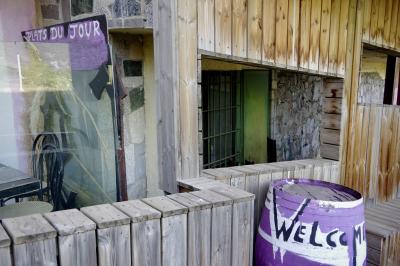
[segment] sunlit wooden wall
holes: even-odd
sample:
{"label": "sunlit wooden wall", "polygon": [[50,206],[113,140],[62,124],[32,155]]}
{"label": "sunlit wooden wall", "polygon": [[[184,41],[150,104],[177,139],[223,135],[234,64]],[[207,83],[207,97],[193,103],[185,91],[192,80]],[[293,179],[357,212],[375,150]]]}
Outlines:
{"label": "sunlit wooden wall", "polygon": [[349,0],[230,0],[197,0],[198,32],[198,49],[234,58],[239,58],[258,63],[286,68],[336,76],[343,76],[345,71],[345,58],[349,4]]}
{"label": "sunlit wooden wall", "polygon": [[376,46],[383,47],[391,49],[400,50],[400,32],[398,29],[400,26],[400,17],[398,14],[400,11],[400,5],[398,0],[364,0],[362,34],[362,41]]}
{"label": "sunlit wooden wall", "polygon": [[396,197],[400,180],[400,170],[399,166],[400,160],[400,107],[371,104],[372,105],[357,105],[353,127],[353,132],[349,138],[349,144],[352,148],[348,150],[348,160],[345,185],[355,188],[370,198],[382,200],[387,200]]}
{"label": "sunlit wooden wall", "polygon": [[396,55],[400,50],[400,0],[394,0],[381,1],[377,0],[359,0],[357,5],[354,41],[351,65],[346,72],[345,82],[346,105],[342,107],[346,113],[346,121],[341,120],[347,129],[344,133],[342,139],[341,163],[342,167],[341,177],[344,184],[362,192],[365,197],[378,200],[386,200],[399,195],[400,173],[400,106],[371,104],[363,105],[357,103],[360,63],[363,45],[367,44],[386,49],[386,51]]}

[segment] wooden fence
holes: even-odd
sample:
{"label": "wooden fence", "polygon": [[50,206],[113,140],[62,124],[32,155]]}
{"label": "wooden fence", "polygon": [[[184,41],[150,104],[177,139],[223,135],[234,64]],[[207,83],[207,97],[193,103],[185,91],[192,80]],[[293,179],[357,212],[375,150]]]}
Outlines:
{"label": "wooden fence", "polygon": [[[326,159],[307,159],[301,160],[259,164],[224,168],[210,169],[203,170],[201,175],[203,178],[186,179],[179,181],[180,185],[190,189],[205,189],[212,188],[216,186],[220,186],[220,182],[246,191],[255,195],[255,203],[254,214],[255,228],[257,228],[258,223],[265,200],[269,185],[271,181],[283,178],[308,178],[326,181],[336,183],[340,183],[339,170],[339,162]],[[219,182],[210,182],[213,180],[221,181]]]}
{"label": "wooden fence", "polygon": [[366,197],[379,200],[388,200],[396,197],[399,192],[400,176],[400,107],[387,105],[358,105],[356,108],[355,122],[349,137],[348,154],[346,164],[346,175],[344,180],[344,184],[357,190]]}
{"label": "wooden fence", "polygon": [[0,261],[2,266],[15,265],[72,265],[76,266],[105,265],[252,265],[253,239],[252,229],[253,221],[254,195],[238,189],[225,186],[225,187],[144,199],[85,207],[80,210],[74,209],[49,213],[42,216],[38,214],[23,217],[3,219],[0,228]]}

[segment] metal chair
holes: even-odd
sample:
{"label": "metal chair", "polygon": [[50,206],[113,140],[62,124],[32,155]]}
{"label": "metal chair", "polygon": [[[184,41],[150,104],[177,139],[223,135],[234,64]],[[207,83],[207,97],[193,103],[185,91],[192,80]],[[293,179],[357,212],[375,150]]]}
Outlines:
{"label": "metal chair", "polygon": [[[0,219],[26,215],[34,213],[41,213],[59,210],[61,206],[62,197],[61,193],[64,171],[64,166],[63,153],[57,137],[54,133],[42,133],[37,136],[34,141],[32,151],[32,166],[33,176],[40,180],[40,188],[30,192],[13,196],[18,203],[0,208]],[[32,201],[22,202],[18,202],[20,198],[32,197],[30,196],[37,196],[39,200],[34,203]],[[47,202],[43,201],[46,197]]]}

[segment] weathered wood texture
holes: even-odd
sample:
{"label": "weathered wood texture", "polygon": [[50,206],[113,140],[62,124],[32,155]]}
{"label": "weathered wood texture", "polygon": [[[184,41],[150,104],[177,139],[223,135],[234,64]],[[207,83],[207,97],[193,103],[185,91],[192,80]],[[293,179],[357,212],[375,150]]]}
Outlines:
{"label": "weathered wood texture", "polygon": [[3,219],[2,223],[12,241],[12,249],[13,261],[12,265],[18,266],[37,265],[57,265],[57,251],[56,240],[57,232],[42,216],[37,214],[38,215],[33,215],[15,218]]}
{"label": "weathered wood texture", "polygon": [[272,181],[283,178],[308,178],[326,181],[336,183],[340,183],[339,170],[339,162],[333,160],[323,159],[308,159],[302,160],[273,163],[268,163],[226,168],[210,169],[203,170],[200,178],[187,179],[179,181],[179,185],[189,190],[198,190],[207,189],[220,192],[224,195],[221,191],[223,188],[228,189],[234,188],[246,191],[255,195],[254,208],[254,230],[256,230],[265,200],[269,185]]}
{"label": "weathered wood texture", "polygon": [[162,196],[159,197],[143,199],[144,202],[161,212],[161,259],[162,265],[186,265],[187,261],[187,216],[188,208],[166,197]]}
{"label": "weathered wood texture", "polygon": [[[198,124],[197,120],[198,116],[197,81],[197,40],[198,36],[192,33],[196,32],[197,28],[197,10],[196,5],[192,1],[182,0],[177,0],[177,40],[179,72],[178,86],[179,90],[179,105],[180,111],[179,122],[180,128],[179,141],[181,154],[179,163],[182,168],[177,172],[183,177],[197,177],[199,173],[198,138]],[[238,41],[241,40],[241,45],[244,45],[243,37],[238,37]],[[240,28],[239,33],[246,35],[246,33],[240,33],[244,29]]]}
{"label": "weathered wood texture", "polygon": [[348,6],[348,0],[233,0],[197,0],[197,24],[198,49],[220,56],[239,58],[253,62],[309,72],[343,77],[346,49]]}
{"label": "weathered wood texture", "polygon": [[132,265],[139,265],[152,266],[161,265],[161,225],[160,223],[161,213],[143,202],[139,200],[130,201],[114,203],[113,205],[130,217],[131,221],[131,245]]}
{"label": "weathered wood texture", "polygon": [[165,0],[160,0],[155,2],[153,9],[154,13],[153,29],[154,43],[155,88],[157,97],[156,101],[157,124],[157,143],[159,148],[158,153],[158,167],[162,189],[170,193],[174,193],[177,191],[176,178],[180,176],[179,141],[179,107],[179,96],[178,83],[179,77],[176,33],[177,35],[177,15],[176,0],[171,1]]}
{"label": "weathered wood texture", "polygon": [[342,107],[343,89],[343,80],[335,79],[328,79],[328,78],[324,80],[323,107],[322,122],[320,134],[321,146],[321,157],[334,160],[339,160],[340,144],[340,136],[341,132],[340,127],[340,123]]}
{"label": "weathered wood texture", "polygon": [[0,224],[0,260],[3,266],[10,266],[12,265],[10,245],[11,243],[11,241],[9,237],[3,227]]}
{"label": "weathered wood texture", "polygon": [[400,8],[399,0],[388,0],[384,1],[372,0],[365,0],[363,8],[362,42],[393,50],[400,51],[400,18],[399,14]]}
{"label": "weathered wood texture", "polygon": [[198,191],[192,192],[192,194],[207,201],[211,203],[213,207],[211,217],[212,217],[211,224],[211,265],[231,265],[232,237],[232,200],[226,197],[214,192],[206,190],[202,190]]}
{"label": "weathered wood texture", "polygon": [[178,194],[174,194],[167,197],[183,205],[188,208],[187,226],[188,226],[187,230],[188,238],[187,247],[188,265],[211,265],[211,211],[212,203],[188,193],[182,193]]}
{"label": "weathered wood texture", "polygon": [[389,201],[389,202],[374,204],[366,208],[365,214],[366,222],[367,257],[367,265],[385,265],[389,266],[400,265],[400,223],[398,222],[400,218],[400,199]]}
{"label": "weathered wood texture", "polygon": [[253,209],[254,195],[210,179],[223,187],[214,186],[212,190],[204,190],[158,197],[86,207],[81,210],[74,209],[50,213],[43,215],[33,215],[1,220],[5,230],[0,224],[0,265],[7,265],[127,265],[233,265],[251,265],[253,250]]}
{"label": "weathered wood texture", "polygon": [[96,234],[95,232],[96,224],[78,210],[76,209],[70,209],[72,210],[61,211],[45,214],[45,217],[53,227],[57,230],[58,236],[58,241],[59,259],[61,265],[77,265],[81,266],[86,265],[97,265],[96,250]]}
{"label": "weathered wood texture", "polygon": [[400,108],[397,106],[375,105],[358,105],[356,109],[356,114],[353,126],[354,130],[349,139],[349,143],[351,150],[348,154],[348,159],[346,171],[345,185],[349,186],[359,191],[369,198],[379,200],[388,200],[396,197],[399,190],[400,180],[400,172],[399,168],[400,162]]}
{"label": "weathered wood texture", "polygon": [[98,260],[98,265],[104,266],[109,265],[117,266],[118,265],[131,265],[130,226],[130,218],[116,208],[109,204],[102,204],[104,205],[99,205],[82,208],[81,211],[96,223],[97,227],[97,238]]}

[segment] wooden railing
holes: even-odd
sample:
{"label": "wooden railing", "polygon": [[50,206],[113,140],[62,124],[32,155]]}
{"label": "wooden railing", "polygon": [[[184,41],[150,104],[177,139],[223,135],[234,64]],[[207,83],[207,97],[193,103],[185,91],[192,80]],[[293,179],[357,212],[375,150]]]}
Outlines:
{"label": "wooden railing", "polygon": [[13,265],[86,265],[237,265],[251,265],[253,248],[253,221],[254,195],[238,189],[223,185],[211,189],[151,198],[86,207],[80,210],[74,209],[50,213],[43,215],[39,214],[15,218],[3,219],[0,228],[0,264],[4,266]]}
{"label": "wooden railing", "polygon": [[[269,185],[273,180],[284,178],[307,178],[321,180],[336,183],[340,183],[339,170],[339,162],[326,159],[307,159],[300,160],[271,163],[258,164],[225,168],[209,169],[203,170],[201,175],[203,178],[186,179],[179,181],[180,185],[190,190],[197,189],[207,189],[219,186],[221,182],[226,184],[246,191],[255,195],[254,210],[254,214],[255,228],[257,228],[259,219],[264,205]],[[220,182],[212,182],[213,180]]]}

